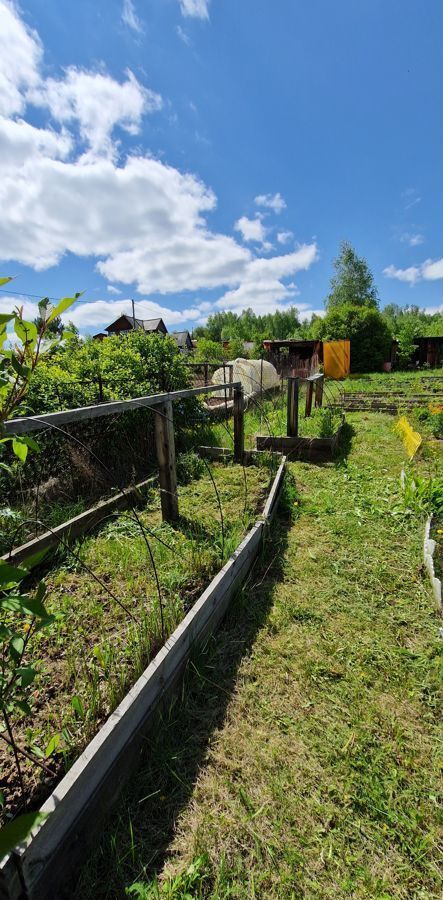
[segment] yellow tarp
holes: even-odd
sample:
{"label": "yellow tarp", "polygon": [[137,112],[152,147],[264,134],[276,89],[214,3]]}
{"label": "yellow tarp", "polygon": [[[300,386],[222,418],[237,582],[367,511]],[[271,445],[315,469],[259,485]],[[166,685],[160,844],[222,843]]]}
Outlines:
{"label": "yellow tarp", "polygon": [[401,437],[408,454],[411,459],[414,456],[422,442],[422,438],[420,434],[414,431],[411,425],[404,415],[402,416],[393,428]]}
{"label": "yellow tarp", "polygon": [[328,341],[323,343],[323,356],[324,372],[325,376],[336,379],[341,379],[346,377],[350,372],[350,340],[342,340],[340,341]]}

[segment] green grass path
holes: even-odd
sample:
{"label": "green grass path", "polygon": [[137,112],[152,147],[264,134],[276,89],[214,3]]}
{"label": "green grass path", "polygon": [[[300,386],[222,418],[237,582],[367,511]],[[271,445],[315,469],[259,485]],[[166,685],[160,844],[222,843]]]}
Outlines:
{"label": "green grass path", "polygon": [[[200,671],[201,691],[194,683],[181,716],[170,716],[170,735],[163,739],[162,760],[155,769],[159,794],[143,813],[133,791],[119,822],[122,830],[131,817],[132,865],[124,871],[143,881],[161,859],[152,852],[155,828],[172,833],[159,883],[161,897],[262,898],[438,898],[442,897],[441,812],[441,653],[440,624],[422,567],[422,521],[403,513],[398,482],[405,453],[388,416],[353,416],[355,431],[348,460],[332,465],[291,464],[299,499],[293,524],[278,527],[266,562],[214,644]],[[108,878],[116,878],[115,850],[102,850],[103,860],[90,870],[81,890],[108,867]],[[163,814],[160,806],[169,804],[168,785],[185,784],[180,801]],[[193,768],[192,755],[206,727],[210,742]],[[98,891],[93,896],[118,896],[109,884]],[[142,771],[137,789],[139,799],[148,773]],[[174,778],[165,781],[162,766],[173,770]],[[256,629],[247,634],[252,612]],[[139,897],[158,896],[157,888]],[[193,861],[192,874],[183,875]],[[279,540],[286,544],[282,558]],[[178,741],[177,727],[184,729]]]}

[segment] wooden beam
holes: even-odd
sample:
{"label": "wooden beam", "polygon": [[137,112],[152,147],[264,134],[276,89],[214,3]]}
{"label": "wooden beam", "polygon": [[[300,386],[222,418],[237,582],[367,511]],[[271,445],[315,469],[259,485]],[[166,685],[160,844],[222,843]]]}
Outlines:
{"label": "wooden beam", "polygon": [[234,383],[234,390],[233,412],[234,416],[234,461],[238,463],[243,463],[244,445],[244,397],[242,383]]}
{"label": "wooden beam", "polygon": [[239,386],[241,382],[237,382],[233,385],[225,384],[216,384],[153,395],[149,395],[122,401],[115,401],[51,413],[33,416],[25,416],[4,422],[4,430],[6,434],[22,434],[43,429],[52,425],[60,427],[70,423],[122,413],[138,408],[157,406],[168,401],[174,401],[196,396],[200,394],[211,393],[225,388]]}
{"label": "wooden beam", "polygon": [[299,400],[299,380],[295,377],[289,376],[288,379],[287,406],[287,435],[295,438],[298,434]]}
{"label": "wooden beam", "polygon": [[322,375],[315,381],[315,407],[322,407],[323,398],[324,382],[324,375]]}
{"label": "wooden beam", "polygon": [[174,428],[173,421],[173,409],[172,400],[155,407],[155,438],[157,458],[159,469],[159,476],[162,517],[163,521],[173,522],[179,518],[176,466]]}
{"label": "wooden beam", "polygon": [[314,384],[311,379],[307,379],[306,399],[305,412],[305,418],[310,417],[312,409],[313,391]]}
{"label": "wooden beam", "polygon": [[25,561],[30,568],[41,561],[42,557],[50,548],[59,546],[60,543],[71,544],[87,530],[92,528],[115,511],[130,506],[131,500],[137,499],[137,494],[156,482],[158,476],[153,476],[133,486],[129,486],[123,491],[104,501],[100,501],[97,505],[74,517],[18,547],[12,549],[10,553],[5,554],[0,558],[16,566]]}

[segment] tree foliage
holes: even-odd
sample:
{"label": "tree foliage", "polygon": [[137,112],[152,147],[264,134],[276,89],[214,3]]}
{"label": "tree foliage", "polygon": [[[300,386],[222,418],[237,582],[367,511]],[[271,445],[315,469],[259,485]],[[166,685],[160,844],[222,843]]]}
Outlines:
{"label": "tree foliage", "polygon": [[326,300],[325,306],[330,309],[345,305],[352,305],[360,307],[378,308],[378,293],[374,284],[374,280],[366,261],[363,257],[359,257],[350,243],[343,241],[341,245],[339,254],[334,262],[335,274],[331,280],[331,290]]}

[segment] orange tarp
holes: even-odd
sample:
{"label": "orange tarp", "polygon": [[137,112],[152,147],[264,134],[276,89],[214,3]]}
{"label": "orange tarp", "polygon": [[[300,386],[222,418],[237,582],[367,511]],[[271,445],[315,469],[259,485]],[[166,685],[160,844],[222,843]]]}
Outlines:
{"label": "orange tarp", "polygon": [[350,372],[350,340],[342,340],[340,341],[327,341],[323,342],[323,354],[324,374],[330,378],[339,379],[345,378]]}

